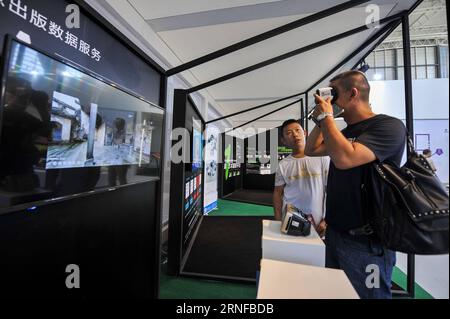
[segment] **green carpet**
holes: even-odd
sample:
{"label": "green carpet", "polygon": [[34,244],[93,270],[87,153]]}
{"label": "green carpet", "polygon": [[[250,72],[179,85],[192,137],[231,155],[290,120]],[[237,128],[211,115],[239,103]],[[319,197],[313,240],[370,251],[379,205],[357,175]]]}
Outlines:
{"label": "green carpet", "polygon": [[274,211],[272,207],[252,204],[245,203],[227,200],[219,199],[218,201],[218,205],[217,209],[213,210],[214,211],[209,212],[209,216],[274,216]]}
{"label": "green carpet", "polygon": [[[407,285],[407,278],[406,274],[402,272],[399,268],[395,267],[394,268],[392,276],[392,281],[399,285],[402,289],[406,289]],[[433,299],[433,297],[419,285],[416,282],[415,287],[415,299]]]}
{"label": "green carpet", "polygon": [[257,292],[256,285],[248,284],[241,284],[208,280],[196,279],[181,277],[173,277],[162,274],[160,280],[160,298],[163,299],[256,299]]}

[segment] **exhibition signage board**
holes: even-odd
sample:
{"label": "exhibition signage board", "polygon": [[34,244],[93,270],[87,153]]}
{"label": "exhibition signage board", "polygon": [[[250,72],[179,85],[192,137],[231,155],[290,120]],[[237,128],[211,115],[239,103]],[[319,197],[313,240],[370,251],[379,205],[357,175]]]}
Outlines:
{"label": "exhibition signage board", "polygon": [[[97,23],[90,15],[73,1],[65,1],[43,0],[38,1],[24,0],[1,0],[0,5],[0,40],[7,34],[32,43],[35,47],[65,59],[113,82],[134,92],[155,104],[161,104],[161,93],[162,77],[161,72],[131,50],[113,33]],[[4,43],[0,43],[0,51],[1,49]]]}

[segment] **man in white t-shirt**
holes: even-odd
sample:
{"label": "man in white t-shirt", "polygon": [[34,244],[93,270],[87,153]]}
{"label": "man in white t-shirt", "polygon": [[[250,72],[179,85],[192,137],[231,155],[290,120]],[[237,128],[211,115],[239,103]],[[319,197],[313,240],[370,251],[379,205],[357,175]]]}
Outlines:
{"label": "man in white t-shirt", "polygon": [[324,219],[325,213],[326,184],[329,166],[329,157],[308,157],[304,155],[305,143],[305,137],[303,129],[297,120],[292,119],[285,121],[282,125],[282,137],[281,141],[285,145],[293,150],[291,155],[280,162],[276,173],[273,200],[276,220],[282,220],[285,204],[292,204],[303,212],[311,215],[315,226],[319,234],[323,236],[326,226]]}

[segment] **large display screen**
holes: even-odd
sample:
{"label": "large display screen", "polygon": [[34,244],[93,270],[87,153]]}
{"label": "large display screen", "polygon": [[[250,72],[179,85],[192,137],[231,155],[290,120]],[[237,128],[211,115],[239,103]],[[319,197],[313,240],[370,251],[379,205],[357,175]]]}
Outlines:
{"label": "large display screen", "polygon": [[183,241],[182,250],[185,252],[191,240],[197,225],[203,213],[203,209],[204,191],[203,193],[204,180],[203,169],[204,165],[203,142],[204,122],[199,113],[193,101],[188,97],[185,110],[183,127],[187,129],[191,137],[190,154],[191,163],[184,163],[184,191],[183,224],[182,233],[183,231]]}
{"label": "large display screen", "polygon": [[[2,88],[2,112],[0,154],[0,188],[12,192],[23,192],[32,191],[47,192],[61,182],[58,178],[61,172],[71,171],[73,176],[85,175],[98,176],[85,190],[89,190],[101,186],[115,186],[117,178],[120,184],[127,184],[136,175],[138,168],[149,167],[152,161],[159,161],[163,115],[162,109],[102,79],[97,75],[93,74],[36,50],[30,46],[11,39],[3,55],[4,62]],[[83,191],[82,187],[74,187],[73,191]],[[82,169],[95,169],[88,174]],[[65,183],[76,183],[74,178]]]}

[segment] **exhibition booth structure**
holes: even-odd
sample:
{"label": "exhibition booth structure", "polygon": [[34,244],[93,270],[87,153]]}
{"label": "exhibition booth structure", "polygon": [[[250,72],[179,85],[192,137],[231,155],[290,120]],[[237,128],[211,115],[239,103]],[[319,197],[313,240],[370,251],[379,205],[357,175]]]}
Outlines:
{"label": "exhibition booth structure", "polygon": [[[243,98],[230,95],[230,101],[237,100],[243,104],[239,111],[228,111],[222,116],[201,123],[207,126],[213,123],[242,116],[249,112],[258,111],[261,115],[222,133],[221,154],[220,159],[224,162],[219,167],[219,197],[257,203],[244,193],[249,190],[270,193],[273,186],[273,178],[276,168],[266,162],[267,158],[283,159],[291,152],[282,145],[271,145],[270,132],[278,129],[272,127],[255,135],[247,136],[242,140],[239,128],[244,130],[261,119],[297,104],[301,123],[308,133],[308,118],[313,109],[311,97],[317,88],[327,86],[330,78],[343,71],[358,69],[366,57],[398,27],[402,25],[404,69],[406,123],[410,136],[414,136],[412,112],[413,108],[410,52],[409,15],[422,1],[402,1],[385,6],[379,1],[347,1],[311,14],[262,33],[211,52],[168,70],[165,75],[172,76],[188,70],[202,75],[203,80],[207,69],[214,63],[225,69],[229,57],[239,51],[239,57],[244,56],[247,49],[258,57],[255,63],[221,76],[206,80],[202,83],[184,90],[176,90],[174,100],[174,113],[187,112],[188,95],[205,89],[226,101],[226,90]],[[169,247],[169,262],[172,274],[176,274],[226,280],[256,281],[257,273],[266,269],[275,269],[272,263],[263,261],[264,267],[260,267],[263,255],[282,246],[300,245],[311,248],[311,243],[290,243],[284,238],[270,238],[266,232],[272,228],[264,226],[263,218],[247,217],[223,217],[205,216],[201,210],[193,223],[185,222],[183,210],[188,208],[184,201],[189,192],[172,198],[170,215],[177,217],[169,220]],[[276,55],[257,54],[248,48],[256,44],[260,52],[268,52],[261,50],[264,41],[275,43],[279,36],[284,36],[290,32],[301,39],[301,47],[295,48],[291,40],[289,49],[271,46]],[[395,288],[394,294],[405,296],[414,296],[414,255],[408,255],[406,291]],[[172,186],[186,190],[188,183],[186,179],[186,167],[172,164]],[[245,106],[245,102],[251,100],[251,94],[257,91],[271,92],[276,98],[258,105]],[[376,5],[382,9],[378,20],[362,21],[356,17],[367,17],[363,5]],[[245,93],[242,88],[258,78],[271,79]],[[188,122],[192,118],[180,115],[179,120],[174,116],[174,128]],[[318,246],[310,251],[323,254],[323,249]],[[346,297],[355,298],[354,291],[350,288]],[[233,61],[242,66],[244,60],[235,57]],[[278,269],[291,269],[287,266],[277,264]],[[323,29],[319,26],[333,26],[333,30]],[[306,267],[304,271],[318,273],[313,269]],[[275,296],[262,292],[260,297]],[[272,110],[267,113],[262,110],[270,106]],[[281,90],[284,83],[290,90]],[[292,92],[294,84],[298,89],[297,93]],[[262,147],[256,147],[263,141],[267,143]],[[280,92],[290,92],[280,98]],[[240,270],[232,267],[239,264]]]}
{"label": "exhibition booth structure", "polygon": [[[182,272],[195,238],[198,227],[201,223],[203,216],[204,182],[204,161],[203,154],[204,142],[203,135],[205,123],[197,108],[194,103],[183,90],[175,90],[174,99],[174,108],[178,110],[173,117],[173,123],[174,133],[178,129],[185,129],[180,133],[181,143],[177,140],[173,140],[172,153],[170,211],[169,219],[170,223],[169,236],[169,247],[168,272],[172,274],[178,274]],[[173,154],[179,150],[180,159],[174,159],[175,154]],[[178,143],[179,148],[175,148]]]}
{"label": "exhibition booth structure", "polygon": [[[242,216],[222,217],[209,216],[204,208],[205,176],[214,177],[215,161],[206,164],[204,132],[211,124],[254,111],[261,112],[259,116],[220,133],[218,173],[218,192],[220,198],[270,206],[277,163],[291,153],[280,141],[280,129],[274,125],[254,135],[241,135],[239,130],[280,111],[296,105],[295,116],[307,131],[311,109],[311,93],[341,71],[357,68],[371,52],[399,26],[403,26],[403,37],[406,126],[414,137],[410,55],[409,14],[422,2],[413,0],[387,2],[380,0],[334,2],[311,14],[222,48],[166,71],[83,0],[37,1],[24,0],[16,2],[0,1],[1,78],[0,107],[0,293],[9,297],[88,298],[157,298],[159,294],[163,169],[164,158],[171,158],[170,183],[168,253],[168,274],[255,283],[260,274],[258,298],[274,298],[295,295],[308,297],[299,285],[317,276],[322,278],[313,293],[323,297],[323,287],[331,282],[337,289],[328,291],[327,297],[358,298],[342,271],[326,270],[323,263],[324,246],[315,231],[307,238],[292,239],[275,231],[279,224],[260,217]],[[273,71],[280,69],[281,79],[272,79],[270,73],[258,76],[267,80],[264,87],[254,87],[256,91],[270,91],[271,101],[228,111],[214,119],[205,118],[192,94],[207,89],[214,96],[219,96],[216,85],[226,82],[225,91],[238,91],[243,82],[256,80],[247,74],[261,69]],[[173,96],[173,115],[166,111],[168,78],[186,71],[199,70],[254,45],[263,53],[254,64],[185,89],[175,89]],[[293,31],[302,42],[290,41],[291,47],[270,46],[276,55],[261,50],[262,42],[284,35]],[[407,289],[396,294],[414,297],[414,255],[408,255]],[[67,9],[72,3],[81,9],[78,28],[69,27],[66,22]],[[373,4],[381,7],[377,21],[352,18],[366,16],[364,5]],[[289,284],[287,273],[300,272],[298,291],[287,292],[282,285]],[[173,116],[172,133],[165,129],[166,116]],[[283,88],[287,82],[292,86],[289,91],[271,92],[271,87]],[[171,142],[171,154],[164,154],[165,144]],[[302,254],[293,254],[300,246]]]}
{"label": "exhibition booth structure", "polygon": [[[274,187],[275,178],[278,162],[290,155],[292,150],[282,144],[281,137],[281,127],[277,127],[242,139],[236,136],[222,133],[222,164],[219,164],[219,197],[224,199],[261,205],[272,206],[272,194]],[[303,119],[299,119],[299,123],[303,122]]]}
{"label": "exhibition booth structure", "polygon": [[[80,1],[80,27],[67,29],[65,23],[66,7],[74,1],[25,1],[18,5],[0,6],[1,69],[0,162],[0,293],[9,297],[32,298],[106,298],[111,297],[158,298],[159,275],[161,150],[163,141],[165,81],[164,71],[87,5]],[[39,14],[40,20],[32,19]]]}

